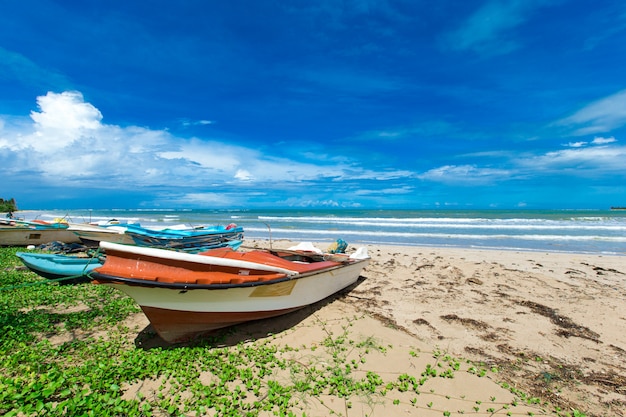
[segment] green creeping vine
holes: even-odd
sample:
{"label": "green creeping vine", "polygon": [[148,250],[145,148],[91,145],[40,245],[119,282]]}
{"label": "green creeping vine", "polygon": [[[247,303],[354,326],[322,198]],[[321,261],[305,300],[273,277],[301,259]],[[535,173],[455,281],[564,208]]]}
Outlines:
{"label": "green creeping vine", "polygon": [[[388,407],[403,407],[396,414],[405,414],[406,409],[415,410],[414,416],[429,411],[444,416],[464,414],[489,415],[570,415],[545,411],[545,404],[539,404],[512,389],[514,401],[499,401],[485,394],[485,398],[455,397],[443,393],[439,383],[459,377],[479,378],[495,371],[459,361],[440,351],[429,352],[383,344],[373,336],[357,334],[353,326],[366,316],[343,318],[325,323],[314,314],[292,328],[263,338],[229,345],[225,341],[234,330],[227,330],[219,337],[182,345],[141,349],[133,343],[140,329],[129,329],[123,321],[141,312],[131,299],[107,287],[95,285],[62,286],[54,284],[27,286],[0,292],[0,415],[13,416],[247,416],[368,415],[384,415]],[[20,261],[13,255],[18,248],[1,248],[0,253],[0,286],[25,284],[41,280],[33,272],[16,269]],[[315,330],[322,336],[300,346],[290,346],[286,341],[294,332]],[[389,371],[383,365],[392,355],[407,365],[401,372]],[[584,416],[575,410],[574,417]]]}

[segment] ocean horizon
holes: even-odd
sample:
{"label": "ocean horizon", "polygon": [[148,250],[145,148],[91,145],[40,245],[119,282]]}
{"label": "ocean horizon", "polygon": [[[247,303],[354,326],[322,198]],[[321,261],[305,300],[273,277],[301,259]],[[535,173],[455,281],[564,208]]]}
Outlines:
{"label": "ocean horizon", "polygon": [[351,245],[395,245],[425,247],[443,247],[598,254],[615,255],[626,255],[626,211],[585,209],[577,210],[467,210],[444,209],[438,210],[336,209],[294,209],[217,210],[203,209],[120,209],[24,210],[17,213],[28,219],[52,220],[63,217],[72,222],[92,222],[116,219],[122,222],[136,222],[145,227],[158,228],[180,224],[197,226],[234,223],[244,228],[245,238],[321,242],[330,242],[341,238]]}

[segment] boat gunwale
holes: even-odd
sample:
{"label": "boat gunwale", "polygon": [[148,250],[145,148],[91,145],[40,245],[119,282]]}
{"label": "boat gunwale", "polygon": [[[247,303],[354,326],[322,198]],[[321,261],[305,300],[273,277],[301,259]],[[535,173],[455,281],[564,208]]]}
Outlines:
{"label": "boat gunwale", "polygon": [[55,264],[71,265],[75,264],[79,264],[102,263],[97,257],[86,257],[74,256],[62,254],[51,253],[25,252],[19,251],[14,254],[24,262],[24,263],[34,259],[45,261]]}
{"label": "boat gunwale", "polygon": [[161,258],[171,260],[182,261],[200,264],[245,268],[253,270],[262,270],[262,271],[283,273],[289,275],[298,275],[297,271],[284,268],[266,265],[248,261],[236,260],[213,256],[174,251],[158,248],[126,245],[118,244],[105,241],[100,241],[100,247],[106,251],[119,252],[142,256]]}
{"label": "boat gunwale", "polygon": [[297,277],[285,275],[284,277],[263,281],[259,280],[236,283],[217,283],[207,284],[167,282],[137,278],[129,278],[116,276],[94,272],[88,273],[92,280],[99,284],[123,284],[132,286],[136,286],[152,288],[152,287],[169,289],[184,290],[213,290],[237,288],[244,288],[275,284],[300,278],[304,276],[297,276]]}
{"label": "boat gunwale", "polygon": [[[143,278],[130,278],[111,275],[93,271],[88,274],[90,278],[98,284],[109,284],[113,283],[144,287],[153,287],[183,290],[211,290],[254,287],[266,285],[270,285],[292,280],[296,280],[316,275],[324,274],[335,270],[357,265],[370,259],[359,259],[347,264],[341,264],[331,267],[325,269],[309,271],[294,275],[285,274],[283,278],[276,278],[269,280],[252,280],[236,283],[215,283],[207,284],[167,282],[154,280]],[[233,278],[239,276],[233,274]]]}

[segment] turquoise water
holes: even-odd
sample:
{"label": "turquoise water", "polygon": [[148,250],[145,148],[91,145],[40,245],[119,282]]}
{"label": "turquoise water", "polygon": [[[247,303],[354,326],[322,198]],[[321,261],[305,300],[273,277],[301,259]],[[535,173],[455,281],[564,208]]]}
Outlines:
{"label": "turquoise water", "polygon": [[117,219],[138,222],[147,227],[159,227],[175,224],[204,225],[235,223],[244,227],[246,238],[287,239],[298,241],[319,241],[328,242],[340,238],[351,244],[371,244],[454,247],[586,253],[626,255],[626,211],[596,210],[509,210],[320,210],[174,210],[138,210],[122,209],[92,210],[87,209],[70,211],[52,210],[25,211],[18,214],[31,218],[50,220],[59,217],[66,217],[75,222]]}

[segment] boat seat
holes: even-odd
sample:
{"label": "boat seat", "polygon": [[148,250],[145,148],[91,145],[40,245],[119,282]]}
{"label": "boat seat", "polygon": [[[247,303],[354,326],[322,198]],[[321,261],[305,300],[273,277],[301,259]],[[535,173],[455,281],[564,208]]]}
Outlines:
{"label": "boat seat", "polygon": [[158,276],[153,280],[157,282],[168,283],[193,284],[204,285],[227,284],[240,284],[260,281],[265,282],[283,278],[287,275],[280,273],[270,273],[262,275],[235,275],[230,273],[218,272],[212,272],[209,276],[198,278],[191,274],[186,277]]}
{"label": "boat seat", "polygon": [[232,250],[230,247],[213,249],[200,253],[200,255],[216,257],[253,262],[274,266],[294,271],[300,273],[304,273],[326,269],[341,265],[341,262],[327,261],[323,261],[307,263],[293,262],[282,258],[266,251],[257,250],[248,252],[240,252]]}

